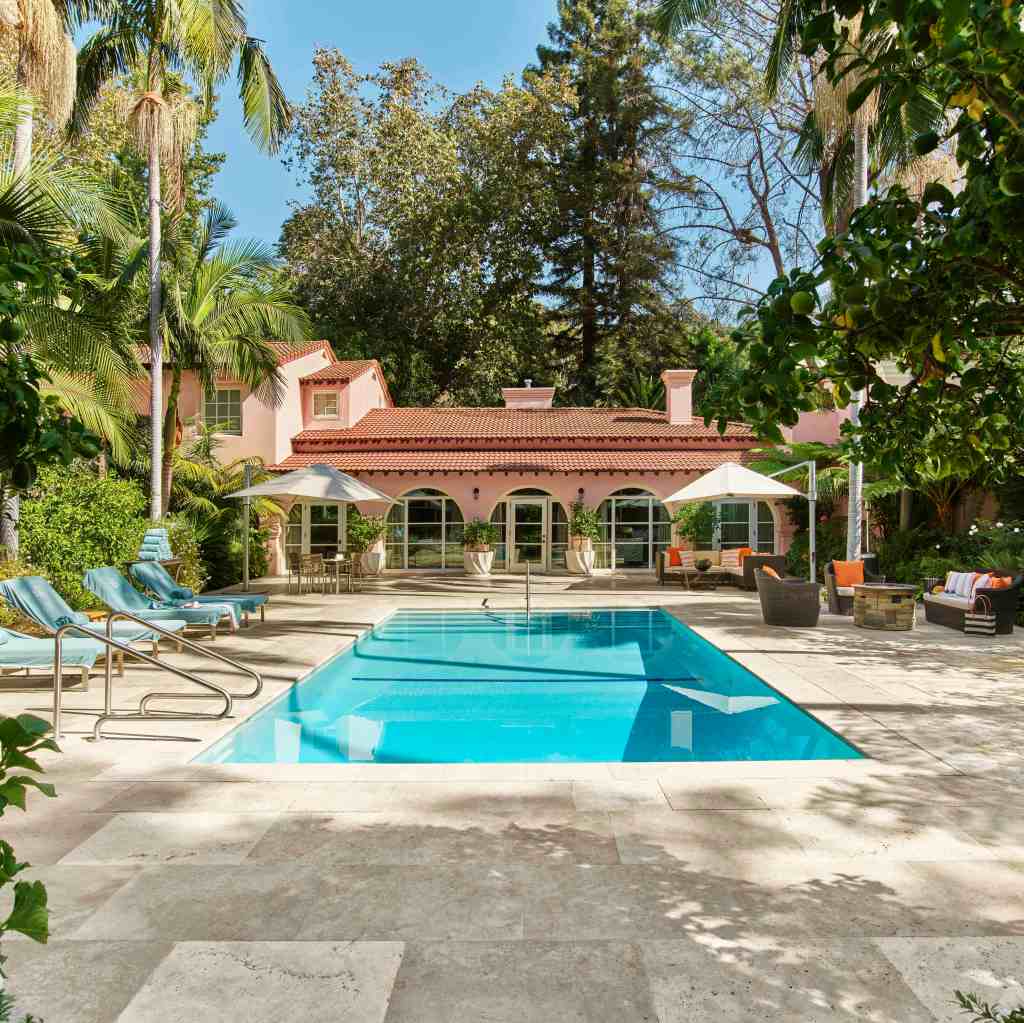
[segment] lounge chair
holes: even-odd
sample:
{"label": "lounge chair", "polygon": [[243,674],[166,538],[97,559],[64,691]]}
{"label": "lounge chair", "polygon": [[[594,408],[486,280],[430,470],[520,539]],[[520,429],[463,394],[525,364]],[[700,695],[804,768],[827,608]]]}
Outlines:
{"label": "lounge chair", "polygon": [[[0,628],[0,672],[7,670],[25,670],[28,674],[33,668],[54,670],[55,650],[55,640],[33,637],[8,629]],[[66,668],[80,668],[83,686],[88,689],[89,671],[106,648],[99,642],[83,638],[62,638],[61,649],[61,664]]]}
{"label": "lounge chair", "polygon": [[802,627],[812,627],[818,624],[821,607],[821,597],[819,584],[797,579],[776,579],[758,568],[754,575],[765,624],[775,626]]}
{"label": "lounge chair", "polygon": [[143,619],[161,623],[165,620],[182,620],[188,625],[208,628],[211,639],[215,638],[218,622],[222,619],[226,619],[232,632],[237,629],[238,621],[235,608],[224,605],[208,605],[193,607],[172,607],[150,600],[132,586],[130,582],[114,567],[102,567],[88,570],[83,577],[83,585],[115,612],[124,611]]}
{"label": "lounge chair", "polygon": [[247,625],[250,614],[259,610],[261,621],[265,621],[265,606],[269,598],[261,594],[236,594],[196,595],[192,589],[178,585],[164,566],[160,562],[145,561],[135,563],[129,566],[129,571],[132,578],[157,599],[171,606],[178,607],[193,601],[198,603],[215,605],[219,604],[232,605],[241,613]]}
{"label": "lounge chair", "polygon": [[[103,621],[93,622],[84,614],[74,611],[43,577],[19,576],[0,582],[0,595],[7,605],[23,614],[53,635],[63,626],[73,623],[99,635],[106,635],[107,623]],[[122,643],[129,644],[146,641],[152,642],[154,655],[158,653],[159,635],[133,622],[120,621],[112,623],[112,637]],[[179,618],[160,621],[160,628],[173,632],[183,631],[186,623]],[[76,631],[69,634],[69,640],[83,637]],[[119,653],[118,661],[123,672],[123,655]]]}

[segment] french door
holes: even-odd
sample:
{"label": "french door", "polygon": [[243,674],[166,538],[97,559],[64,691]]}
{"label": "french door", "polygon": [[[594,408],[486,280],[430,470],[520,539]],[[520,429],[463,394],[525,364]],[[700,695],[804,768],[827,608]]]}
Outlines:
{"label": "french door", "polygon": [[315,554],[332,555],[345,546],[345,505],[335,504],[317,504],[295,503],[289,513],[286,534],[286,554]]}
{"label": "french door", "polygon": [[547,519],[548,500],[544,498],[512,498],[509,502],[510,506],[509,529],[511,534],[509,540],[510,572],[525,572],[528,562],[532,571],[546,571],[549,561],[548,524]]}

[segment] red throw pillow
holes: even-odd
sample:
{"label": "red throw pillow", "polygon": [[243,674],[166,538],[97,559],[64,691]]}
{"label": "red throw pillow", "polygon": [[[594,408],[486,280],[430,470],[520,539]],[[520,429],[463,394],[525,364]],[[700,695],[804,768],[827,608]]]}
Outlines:
{"label": "red throw pillow", "polygon": [[837,586],[846,587],[864,584],[864,565],[862,561],[832,561]]}

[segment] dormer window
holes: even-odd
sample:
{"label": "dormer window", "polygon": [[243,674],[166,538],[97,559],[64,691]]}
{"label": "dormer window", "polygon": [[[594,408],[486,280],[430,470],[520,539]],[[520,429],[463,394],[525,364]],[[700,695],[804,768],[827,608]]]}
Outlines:
{"label": "dormer window", "polygon": [[317,419],[337,419],[339,412],[339,396],[337,391],[318,391],[313,393],[313,417]]}

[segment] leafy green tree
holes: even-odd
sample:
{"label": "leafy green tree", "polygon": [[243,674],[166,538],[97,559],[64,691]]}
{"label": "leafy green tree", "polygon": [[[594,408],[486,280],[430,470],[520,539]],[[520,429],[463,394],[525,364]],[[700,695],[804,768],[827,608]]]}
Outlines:
{"label": "leafy green tree", "polygon": [[182,168],[197,131],[199,111],[175,72],[186,71],[198,84],[209,106],[216,86],[236,63],[245,126],[258,146],[269,153],[276,153],[290,122],[290,109],[260,41],[249,35],[240,0],[197,0],[186,5],[159,0],[105,0],[102,12],[104,24],[83,47],[79,58],[77,95],[72,125],[81,132],[106,83],[135,71],[139,87],[127,116],[139,149],[147,158],[149,245],[149,341],[151,357],[151,461],[150,512],[155,520],[162,514],[162,372],[164,360],[161,320],[161,223],[162,171],[169,171],[168,192],[180,205]]}
{"label": "leafy green tree", "polygon": [[540,290],[552,304],[554,317],[564,325],[556,342],[573,353],[570,400],[587,404],[600,394],[601,362],[610,356],[628,367],[633,351],[624,357],[622,349],[655,350],[671,319],[676,246],[665,228],[664,203],[692,186],[672,158],[672,142],[686,116],[670,101],[658,78],[663,50],[651,34],[645,6],[633,0],[559,0],[558,21],[548,26],[549,44],[538,48],[538,66],[525,74],[528,86],[537,74],[566,73],[575,94],[564,110],[570,129],[569,138],[551,157],[551,176],[560,216],[545,243],[545,271]]}

